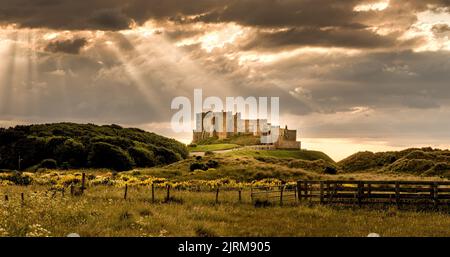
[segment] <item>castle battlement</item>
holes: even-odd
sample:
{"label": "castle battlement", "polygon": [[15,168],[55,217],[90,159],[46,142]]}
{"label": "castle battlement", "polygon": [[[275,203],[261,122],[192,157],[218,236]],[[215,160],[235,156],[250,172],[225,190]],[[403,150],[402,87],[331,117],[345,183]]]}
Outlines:
{"label": "castle battlement", "polygon": [[272,145],[276,148],[283,149],[301,149],[301,142],[297,141],[297,130],[288,129],[286,125],[285,128],[276,127],[267,122],[267,119],[241,119],[241,113],[232,114],[232,112],[215,112],[209,111],[196,114],[196,128],[193,132],[193,139],[192,143],[197,143],[209,138],[215,137],[219,139],[224,139],[241,135],[248,135],[259,136],[261,139],[260,144],[267,145]]}

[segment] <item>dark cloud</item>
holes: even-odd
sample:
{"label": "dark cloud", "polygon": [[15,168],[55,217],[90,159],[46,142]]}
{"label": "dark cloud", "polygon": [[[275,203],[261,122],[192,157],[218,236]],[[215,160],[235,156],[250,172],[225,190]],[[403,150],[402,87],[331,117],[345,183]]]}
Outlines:
{"label": "dark cloud", "polygon": [[295,28],[290,29],[277,32],[260,32],[252,34],[251,36],[242,43],[242,50],[262,49],[281,48],[305,46],[341,47],[366,48],[393,47],[397,44],[397,35],[382,36],[368,30],[360,29],[352,29],[334,28],[323,30],[315,28],[305,28],[301,29]]}
{"label": "dark cloud", "polygon": [[91,24],[95,28],[106,28],[109,30],[118,30],[130,28],[129,27],[132,22],[132,18],[128,17],[118,9],[103,9],[93,13],[90,19],[87,20],[88,24]]}
{"label": "dark cloud", "polygon": [[177,17],[183,17],[187,15],[194,15],[202,13],[212,9],[216,6],[225,4],[226,1],[208,0],[183,1],[177,0],[131,0],[127,1],[119,0],[81,0],[77,1],[55,0],[0,0],[0,24],[5,24],[14,23],[22,27],[59,29],[80,30],[89,30],[93,29],[104,30],[116,30],[127,29],[133,21],[140,24],[150,19],[174,19]]}
{"label": "dark cloud", "polygon": [[87,40],[84,38],[78,38],[76,39],[58,40],[50,42],[46,47],[45,49],[46,51],[55,53],[59,52],[71,54],[79,54],[81,49],[87,44]]}
{"label": "dark cloud", "polygon": [[326,55],[318,54],[306,54],[279,61],[258,71],[275,81],[281,81],[287,86],[286,90],[293,92],[298,101],[285,101],[287,110],[295,114],[302,114],[306,110],[300,110],[296,102],[305,103],[310,107],[307,113],[333,113],[351,110],[354,106],[365,106],[375,109],[394,108],[399,109],[436,109],[448,105],[450,98],[450,89],[447,85],[450,78],[450,54],[446,52],[427,52],[417,53],[410,51],[388,52],[360,54],[354,56],[349,56],[342,54],[330,53]]}
{"label": "dark cloud", "polygon": [[231,1],[222,8],[218,8],[196,18],[197,21],[210,22],[236,22],[243,25],[264,27],[307,26],[326,27],[324,26],[362,27],[365,25],[359,24],[355,24],[353,21],[357,14],[353,12],[353,7],[360,1],[356,0],[341,1],[323,0],[306,0],[300,1],[296,0],[274,1],[270,0],[266,1],[254,0]]}
{"label": "dark cloud", "polygon": [[[0,64],[0,92],[1,100],[0,119],[32,120],[37,122],[49,120],[73,120],[85,122],[134,124],[153,123],[157,124],[167,123],[174,112],[170,108],[170,101],[178,95],[192,98],[193,88],[204,88],[204,96],[279,96],[281,114],[294,117],[291,122],[303,122],[298,127],[314,136],[322,137],[383,136],[394,130],[393,136],[400,136],[406,131],[411,134],[427,134],[448,139],[448,116],[450,112],[450,53],[443,50],[420,52],[408,50],[422,43],[421,38],[401,39],[401,35],[417,22],[417,13],[427,10],[442,12],[442,6],[449,6],[449,0],[391,0],[389,7],[381,11],[354,12],[354,6],[376,0],[161,0],[81,0],[77,1],[57,0],[0,0],[0,25],[16,23],[19,28],[45,28],[73,31],[61,33],[56,40],[48,41],[44,36],[45,30],[14,30],[14,36],[0,35],[4,59]],[[245,27],[235,41],[204,51],[206,42],[196,41],[197,37],[210,32],[227,33],[228,21]],[[116,32],[136,24],[142,24],[150,19],[161,29],[154,33]],[[433,31],[445,40],[449,27],[443,23],[434,26]],[[313,50],[287,51],[304,46],[327,47],[326,52]],[[179,40],[193,37],[192,44],[180,46]],[[104,30],[108,32],[99,33],[77,30]],[[209,43],[215,44],[214,34]]]}
{"label": "dark cloud", "polygon": [[447,24],[437,24],[432,27],[432,31],[436,34],[439,34],[446,33],[450,32],[450,26]]}
{"label": "dark cloud", "polygon": [[[382,11],[355,12],[354,7],[360,4],[375,2],[371,0],[348,0],[344,1],[324,0],[190,0],[101,0],[79,1],[49,0],[1,0],[0,15],[0,24],[14,23],[22,27],[80,30],[120,30],[129,28],[133,23],[142,24],[150,19],[163,23],[168,21],[172,23],[163,33],[174,40],[178,40],[203,33],[202,29],[193,27],[188,25],[199,22],[210,23],[232,22],[254,28],[256,32],[242,45],[243,49],[263,49],[293,47],[306,45],[319,46],[333,46],[355,48],[374,48],[398,46],[397,38],[417,20],[416,13],[427,9],[433,10],[450,5],[448,0],[391,0],[388,8]],[[374,32],[373,28],[379,26],[395,30],[387,35],[381,35]],[[410,40],[402,44],[407,47],[413,47],[417,40]],[[437,26],[434,30],[445,29]]]}
{"label": "dark cloud", "polygon": [[400,16],[400,12],[412,15],[418,11],[450,5],[448,0],[392,0],[389,8],[382,12],[354,12],[353,9],[355,5],[374,1],[356,0],[337,1],[329,0],[285,0],[281,1],[267,0],[127,0],[84,0],[76,1],[54,0],[1,0],[0,23],[15,23],[24,27],[44,27],[56,29],[94,29],[115,30],[128,28],[132,20],[140,24],[150,19],[161,20],[169,20],[179,23],[195,22],[200,21],[209,23],[226,22],[235,22],[242,25],[262,27],[302,27],[306,26],[323,27],[331,26],[335,27],[358,28],[367,27],[366,21],[372,16],[382,17],[385,13],[390,14],[386,19],[390,18],[394,15]]}

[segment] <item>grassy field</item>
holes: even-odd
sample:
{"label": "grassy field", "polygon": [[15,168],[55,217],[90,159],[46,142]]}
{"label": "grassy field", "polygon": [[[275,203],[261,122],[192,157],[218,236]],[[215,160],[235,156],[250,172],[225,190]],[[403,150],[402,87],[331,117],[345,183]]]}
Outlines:
{"label": "grassy field", "polygon": [[[450,236],[450,214],[438,212],[399,211],[393,208],[368,210],[370,209],[318,206],[275,206],[263,208],[257,208],[250,204],[249,192],[243,191],[242,203],[238,203],[236,192],[221,192],[220,203],[216,205],[214,192],[204,192],[172,191],[173,201],[166,203],[161,201],[165,195],[165,190],[156,190],[156,203],[150,202],[150,192],[148,187],[133,187],[129,188],[127,201],[123,199],[123,188],[108,186],[89,187],[84,196],[74,197],[46,192],[47,187],[37,186],[1,186],[0,193],[9,195],[9,201],[0,200],[0,236],[63,236],[74,232],[84,236],[334,236],[366,236],[373,231],[384,236]],[[25,202],[21,203],[20,196],[23,192],[25,197]]]}
{"label": "grassy field", "polygon": [[243,150],[238,150],[231,152],[225,154],[229,156],[234,156],[263,157],[286,158],[299,159],[303,160],[312,161],[320,159],[330,162],[335,162],[331,158],[322,152],[317,151],[303,150],[255,150],[241,149]]}
{"label": "grassy field", "polygon": [[239,147],[239,145],[235,144],[212,144],[210,145],[197,145],[193,147],[188,147],[189,151],[192,152],[204,152],[211,151],[226,150],[233,149]]}
{"label": "grassy field", "polygon": [[[445,180],[445,178],[382,170],[378,171],[340,172],[334,175],[325,173],[323,168],[337,164],[323,153],[303,150],[282,150],[272,151],[241,149],[225,153],[191,157],[169,165],[150,168],[141,168],[119,173],[106,169],[60,170],[43,169],[32,173],[0,172],[0,236],[64,236],[75,231],[82,236],[365,236],[372,232],[387,236],[450,236],[450,215],[448,211],[399,210],[394,207],[346,207],[311,205],[293,205],[256,207],[251,203],[249,187],[261,185],[278,185],[283,182],[294,183],[299,179],[329,179],[416,180]],[[68,188],[71,184],[80,187],[81,173],[86,173],[87,192],[82,197],[70,196]],[[215,167],[205,170],[190,170],[191,165],[197,163],[205,164],[213,163]],[[172,186],[171,201],[164,202],[166,185]],[[238,193],[223,188],[243,188],[242,202],[238,202]],[[151,201],[150,184],[156,184],[156,202]],[[217,185],[221,187],[218,204],[216,204],[214,189]],[[48,189],[66,189],[64,197],[60,191],[55,194]],[[124,185],[128,186],[127,200],[124,200]],[[26,200],[21,202],[21,192]],[[189,191],[185,189],[193,189],[202,191]],[[3,199],[6,194],[9,201]]]}

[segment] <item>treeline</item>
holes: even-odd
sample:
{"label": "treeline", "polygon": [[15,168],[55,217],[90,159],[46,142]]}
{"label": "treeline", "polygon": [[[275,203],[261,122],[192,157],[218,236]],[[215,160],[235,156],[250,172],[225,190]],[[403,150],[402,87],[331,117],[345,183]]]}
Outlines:
{"label": "treeline", "polygon": [[188,151],[185,145],[175,140],[135,128],[123,128],[117,125],[108,125],[100,126],[92,124],[58,123],[53,124],[21,125],[5,129],[0,127],[0,169],[34,170],[40,167],[47,168],[109,168],[119,171],[128,170],[134,167],[148,167],[169,164],[188,157]]}

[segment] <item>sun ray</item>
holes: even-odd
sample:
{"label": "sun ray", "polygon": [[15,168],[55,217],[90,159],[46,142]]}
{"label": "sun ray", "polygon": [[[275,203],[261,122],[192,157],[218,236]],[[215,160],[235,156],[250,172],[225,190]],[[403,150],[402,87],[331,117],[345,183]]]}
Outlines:
{"label": "sun ray", "polygon": [[[202,88],[204,96],[211,95],[224,97],[233,95],[233,90],[230,88],[233,84],[226,76],[208,71],[196,61],[192,60],[189,54],[185,52],[182,48],[177,46],[163,35],[153,34],[146,34],[144,37],[146,43],[136,45],[134,50],[137,52],[137,56],[150,65],[151,61],[157,58],[159,66],[166,68],[163,70],[170,70],[174,77],[179,78],[179,83],[171,83],[168,90],[176,91],[181,96],[192,96],[194,88]],[[158,80],[165,81],[168,79],[163,75],[155,74]],[[126,33],[123,35],[127,38],[130,33]],[[144,35],[138,34],[138,37]]]}
{"label": "sun ray", "polygon": [[107,44],[109,48],[117,59],[119,60],[129,78],[133,82],[132,84],[137,87],[138,90],[143,94],[146,101],[149,106],[156,109],[158,106],[155,102],[158,102],[158,97],[149,90],[148,87],[138,71],[138,70],[130,60],[127,60],[127,57],[121,52],[120,48],[114,42],[108,41]]}
{"label": "sun ray", "polygon": [[15,30],[12,34],[11,42],[10,43],[8,55],[8,60],[4,63],[6,63],[6,67],[4,73],[3,80],[1,83],[1,92],[0,113],[5,117],[11,114],[11,107],[12,87],[13,87],[16,64],[17,45],[17,41],[19,32]]}

